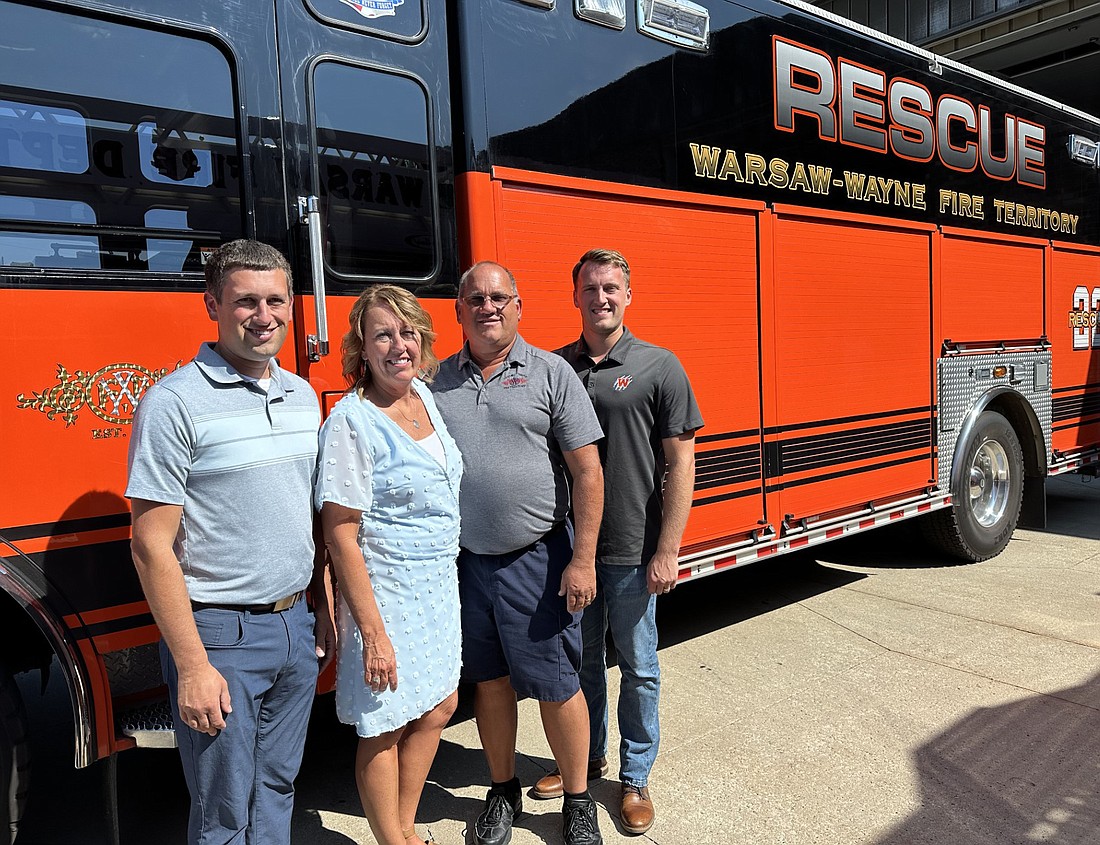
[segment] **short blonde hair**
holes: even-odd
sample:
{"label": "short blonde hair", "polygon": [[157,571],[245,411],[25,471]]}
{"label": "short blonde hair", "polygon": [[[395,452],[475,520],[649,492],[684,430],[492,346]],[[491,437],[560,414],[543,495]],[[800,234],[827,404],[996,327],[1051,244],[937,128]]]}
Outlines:
{"label": "short blonde hair", "polygon": [[366,312],[371,308],[377,306],[387,307],[416,330],[419,336],[421,362],[419,375],[425,382],[430,382],[439,369],[439,361],[433,350],[433,344],[436,338],[431,317],[421,306],[415,296],[403,288],[393,285],[383,284],[367,288],[354,303],[349,314],[349,331],[344,335],[341,345],[343,374],[351,389],[362,392],[371,384],[371,372],[363,359],[364,341],[362,323]]}
{"label": "short blonde hair", "polygon": [[591,262],[598,266],[607,266],[616,267],[622,271],[626,287],[630,289],[630,267],[624,256],[616,250],[600,248],[596,248],[586,251],[573,267],[572,274],[574,289],[576,289],[584,263]]}

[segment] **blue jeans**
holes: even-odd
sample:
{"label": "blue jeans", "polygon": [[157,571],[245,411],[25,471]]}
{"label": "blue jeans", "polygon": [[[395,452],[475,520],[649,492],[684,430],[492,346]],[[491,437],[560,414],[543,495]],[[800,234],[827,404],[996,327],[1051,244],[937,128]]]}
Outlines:
{"label": "blue jeans", "polygon": [[187,843],[195,845],[289,845],[294,793],[293,783],[302,761],[306,731],[316,685],[318,663],[314,648],[313,616],[304,599],[282,613],[257,614],[221,609],[200,609],[193,614],[210,662],[226,678],[233,711],[226,716],[226,728],[213,737],[182,724],[178,713],[178,672],[162,640],[161,653],[185,779],[191,796]]}
{"label": "blue jeans", "polygon": [[588,705],[590,720],[590,758],[606,756],[608,727],[607,685],[605,635],[610,628],[621,677],[617,715],[620,738],[620,781],[636,787],[647,786],[649,775],[658,752],[660,731],[658,710],[660,683],[660,670],[657,657],[656,596],[647,592],[647,566],[622,566],[597,563],[597,592],[595,600],[584,612],[582,622],[583,651],[580,683]]}

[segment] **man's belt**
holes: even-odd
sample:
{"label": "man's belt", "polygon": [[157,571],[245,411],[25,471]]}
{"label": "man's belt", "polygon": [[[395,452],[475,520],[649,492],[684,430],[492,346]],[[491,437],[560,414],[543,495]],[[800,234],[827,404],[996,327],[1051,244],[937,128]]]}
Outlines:
{"label": "man's belt", "polygon": [[304,595],[306,591],[302,590],[294,593],[273,603],[253,605],[247,604],[220,604],[191,601],[191,607],[193,611],[211,609],[229,610],[239,612],[246,612],[256,614],[266,614],[283,612],[292,608]]}

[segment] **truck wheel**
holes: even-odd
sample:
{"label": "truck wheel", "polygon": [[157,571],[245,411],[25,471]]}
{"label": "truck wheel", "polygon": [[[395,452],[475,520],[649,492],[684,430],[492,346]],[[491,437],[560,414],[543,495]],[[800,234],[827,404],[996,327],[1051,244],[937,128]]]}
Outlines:
{"label": "truck wheel", "polygon": [[925,533],[934,545],[951,555],[972,562],[982,561],[997,555],[1005,548],[1017,524],[1021,507],[1023,486],[1023,457],[1019,440],[1006,418],[995,411],[983,411],[966,441],[955,452],[956,466],[963,471],[951,473],[956,479],[952,484],[952,507],[934,512],[924,521]]}
{"label": "truck wheel", "polygon": [[0,843],[14,843],[26,800],[28,784],[29,764],[26,714],[19,691],[11,675],[5,667],[0,666],[0,808]]}

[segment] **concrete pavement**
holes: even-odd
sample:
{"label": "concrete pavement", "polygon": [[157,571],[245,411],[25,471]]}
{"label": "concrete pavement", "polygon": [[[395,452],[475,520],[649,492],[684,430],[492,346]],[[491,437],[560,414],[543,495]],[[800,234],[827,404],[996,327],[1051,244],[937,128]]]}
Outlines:
{"label": "concrete pavement", "polygon": [[[658,821],[645,837],[624,836],[617,826],[618,785],[614,778],[593,785],[605,842],[867,845],[1010,845],[1043,842],[1083,845],[1100,840],[1100,485],[1069,476],[1049,483],[1049,527],[1045,532],[1018,531],[1005,554],[978,565],[949,565],[923,545],[909,523],[682,586],[660,605],[663,741],[651,784]],[[351,778],[355,736],[331,718],[331,700],[320,699],[299,787],[294,841],[303,845],[372,843]],[[444,845],[466,842],[466,829],[481,808],[488,777],[467,705],[447,730],[422,803],[418,828]],[[142,751],[123,755],[120,764],[124,845],[183,842],[185,804],[176,764],[170,753]],[[19,843],[91,842],[80,812],[94,813],[94,800],[76,799],[77,814],[50,812],[48,795],[32,810]],[[527,787],[554,765],[532,701],[521,702],[519,775]],[[560,843],[560,801],[526,800],[512,842]],[[94,791],[92,774],[57,772],[74,784],[68,799]]]}
{"label": "concrete pavement", "polygon": [[[1019,531],[1006,552],[992,561],[966,566],[948,565],[922,545],[911,524],[681,587],[661,609],[664,737],[651,784],[659,820],[642,841],[854,845],[974,845],[1042,842],[1093,843],[1100,841],[1100,560],[1100,483],[1088,486],[1076,477],[1051,481],[1050,524],[1046,532]],[[472,719],[448,727],[420,817],[441,844],[463,842],[467,826],[480,809],[487,778]],[[553,766],[533,702],[522,702],[519,775],[527,786]],[[527,801],[513,843],[559,842],[560,801]],[[606,842],[639,842],[616,827],[618,788],[613,780],[594,785]],[[316,800],[319,826],[359,842],[373,841],[353,809],[323,809]],[[315,788],[302,784],[306,805]]]}

